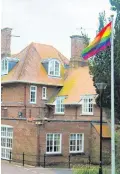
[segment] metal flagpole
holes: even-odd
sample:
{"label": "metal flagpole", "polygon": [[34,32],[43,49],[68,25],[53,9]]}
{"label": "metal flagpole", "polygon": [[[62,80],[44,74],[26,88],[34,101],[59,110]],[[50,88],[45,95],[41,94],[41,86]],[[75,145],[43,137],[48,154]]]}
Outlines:
{"label": "metal flagpole", "polygon": [[115,174],[115,123],[114,108],[114,31],[113,33],[114,29],[114,23],[113,25],[114,21],[114,16],[112,16],[112,26],[111,30],[112,28],[111,33],[111,174]]}

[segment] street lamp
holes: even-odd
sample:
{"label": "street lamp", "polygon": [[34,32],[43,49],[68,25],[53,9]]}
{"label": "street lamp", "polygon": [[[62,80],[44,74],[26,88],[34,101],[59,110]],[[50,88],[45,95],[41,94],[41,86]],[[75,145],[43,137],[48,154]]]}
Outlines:
{"label": "street lamp", "polygon": [[96,86],[100,93],[100,157],[99,170],[99,174],[100,174],[104,173],[102,171],[102,100],[103,92],[107,85],[106,83],[96,83]]}

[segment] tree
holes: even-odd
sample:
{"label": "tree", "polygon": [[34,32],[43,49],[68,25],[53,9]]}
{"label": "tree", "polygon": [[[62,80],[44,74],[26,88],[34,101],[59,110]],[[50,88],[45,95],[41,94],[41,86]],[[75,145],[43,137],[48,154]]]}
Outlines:
{"label": "tree", "polygon": [[[107,87],[104,93],[103,98],[103,107],[108,108],[110,109],[111,107],[111,51],[109,46],[106,50],[101,52],[95,56],[92,62],[91,64],[90,62],[90,71],[93,76],[94,86],[96,82],[103,82],[107,83]],[[115,107],[116,119],[119,119],[120,122],[120,0],[111,0],[110,2],[114,10],[116,11],[117,15],[115,23],[115,27],[114,42],[114,56],[115,60],[114,64],[115,68],[115,85],[114,83],[115,89]],[[99,14],[99,31],[102,29],[106,21],[105,14],[104,12],[100,13]],[[96,101],[99,106],[99,96]],[[99,95],[99,91],[97,90],[96,91]]]}

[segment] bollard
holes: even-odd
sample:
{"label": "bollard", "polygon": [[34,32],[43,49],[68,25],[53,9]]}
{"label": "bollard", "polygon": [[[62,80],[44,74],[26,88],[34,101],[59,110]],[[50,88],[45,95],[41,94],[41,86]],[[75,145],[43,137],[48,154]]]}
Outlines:
{"label": "bollard", "polygon": [[12,155],[10,150],[10,156],[9,163],[11,163],[11,155]]}
{"label": "bollard", "polygon": [[68,165],[70,169],[70,153],[68,157],[69,161],[68,159],[69,165]]}
{"label": "bollard", "polygon": [[46,165],[46,163],[45,165],[46,161],[46,155],[44,153],[44,169]]}
{"label": "bollard", "polygon": [[23,153],[23,167],[24,165],[24,157],[25,155],[23,151]]}

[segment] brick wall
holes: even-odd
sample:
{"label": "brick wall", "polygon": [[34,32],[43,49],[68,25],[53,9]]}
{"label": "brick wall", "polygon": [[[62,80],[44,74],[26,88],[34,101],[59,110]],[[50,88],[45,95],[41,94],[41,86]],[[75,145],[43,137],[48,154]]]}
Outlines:
{"label": "brick wall", "polygon": [[[1,110],[2,117],[6,117],[6,113],[7,115],[7,117],[15,118],[18,117],[18,112],[22,112],[25,118],[26,117],[34,117],[34,118],[48,114],[48,113],[47,109],[46,111],[44,110],[45,104],[48,101],[42,99],[42,86],[40,85],[36,85],[37,87],[37,100],[36,104],[31,104],[30,101],[30,85],[28,84],[6,84],[8,85],[3,85],[2,90],[2,105],[1,103],[2,109],[1,108],[2,112]],[[58,89],[59,88],[53,87],[47,87],[47,98],[49,99]]]}
{"label": "brick wall", "polygon": [[11,54],[11,48],[10,50],[11,44],[11,33],[12,29],[10,28],[5,28],[1,30],[1,52],[2,56],[0,57],[5,56],[7,56]]}
{"label": "brick wall", "polygon": [[87,65],[87,61],[84,61],[82,57],[81,58],[81,53],[82,51],[85,47],[85,41],[83,37],[84,36],[74,35],[70,37],[71,39],[71,53],[70,66],[72,67],[76,67],[83,66]]}
{"label": "brick wall", "polygon": [[[19,160],[22,160],[22,156],[23,152],[28,155],[25,155],[25,159],[27,162],[27,160],[31,161],[35,161],[34,164],[36,164],[37,152],[37,133],[35,124],[31,123],[32,122],[27,122],[23,120],[3,120],[2,119],[1,124],[13,126],[13,139],[12,156],[13,160],[17,160],[16,159],[20,162]],[[31,155],[35,155],[36,156],[31,156]]]}
{"label": "brick wall", "polygon": [[55,122],[57,121],[51,121],[45,124],[46,125],[41,126],[40,131],[40,143],[41,153],[42,155],[46,153],[46,134],[49,133],[61,133],[62,135],[62,154],[66,156],[68,156],[69,152],[69,139],[70,133],[84,133],[84,151],[85,153],[89,153],[89,144],[90,128],[90,123],[88,122],[72,122],[68,121],[70,122],[59,121]]}
{"label": "brick wall", "polygon": [[[91,148],[91,159],[93,163],[95,163],[99,164],[100,154],[100,137],[98,133],[94,127],[93,125],[91,128],[91,141],[90,139],[91,145],[90,144]],[[111,148],[111,140],[106,138],[103,138],[102,143],[102,151],[103,159],[103,163],[108,164],[110,164],[110,160]]]}
{"label": "brick wall", "polygon": [[[96,104],[95,106],[94,104],[93,115],[82,115],[82,107],[80,106],[74,106],[68,105],[70,106],[65,106],[65,110],[64,114],[56,114],[55,111],[54,106],[50,106],[50,111],[48,117],[50,118],[57,119],[70,120],[68,119],[73,120],[90,120],[88,121],[93,120],[100,120],[100,111],[99,106],[98,108]],[[106,116],[104,112],[103,113],[103,120],[107,119],[106,118]]]}

